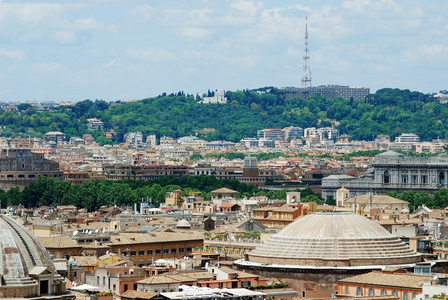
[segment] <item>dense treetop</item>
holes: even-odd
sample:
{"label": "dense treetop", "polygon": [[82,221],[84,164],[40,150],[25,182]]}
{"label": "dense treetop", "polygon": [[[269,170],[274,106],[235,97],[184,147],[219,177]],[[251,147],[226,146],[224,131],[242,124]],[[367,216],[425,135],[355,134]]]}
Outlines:
{"label": "dense treetop", "polygon": [[[417,92],[387,88],[379,90],[374,94],[368,95],[365,101],[344,100],[340,98],[330,99],[320,96],[315,96],[308,100],[297,98],[287,98],[285,93],[275,88],[226,92],[228,104],[201,104],[191,95],[186,95],[182,92],[168,95],[164,94],[156,97],[128,103],[84,100],[72,106],[55,108],[53,112],[38,112],[28,104],[19,105],[18,112],[8,111],[0,111],[0,125],[5,126],[0,133],[3,136],[41,136],[50,131],[62,131],[69,137],[92,133],[100,144],[122,142],[125,132],[140,131],[145,135],[154,134],[158,137],[166,135],[175,138],[194,134],[194,130],[215,127],[216,131],[206,136],[208,140],[228,140],[236,142],[245,137],[256,137],[256,131],[263,128],[295,126],[304,128],[309,127],[329,127],[332,120],[340,121],[338,128],[341,134],[349,134],[360,140],[370,140],[379,134],[389,134],[392,138],[402,133],[416,133],[424,140],[446,137],[448,126],[448,105],[437,102],[430,96]],[[118,135],[111,141],[107,140],[102,132],[88,130],[86,119],[94,117],[101,119],[105,124],[106,130],[114,129]]]}
{"label": "dense treetop", "polygon": [[[202,196],[206,201],[211,199],[211,191],[224,187],[230,188],[238,191],[239,197],[265,196],[269,199],[286,199],[286,194],[289,190],[280,190],[276,191],[264,189],[242,183],[235,179],[224,179],[220,180],[213,176],[204,175],[187,177],[175,177],[171,175],[151,180],[132,180],[114,181],[102,180],[86,181],[81,185],[74,184],[54,178],[40,177],[31,183],[21,191],[18,187],[5,191],[0,189],[0,199],[2,208],[12,205],[22,204],[25,208],[32,208],[40,206],[74,205],[80,208],[84,207],[91,211],[97,210],[100,206],[130,206],[141,201],[146,202],[150,199],[152,204],[156,207],[165,202],[165,197],[171,192],[180,188],[184,196],[193,193]],[[301,191],[301,201],[323,203],[320,195],[314,193],[309,187]]]}

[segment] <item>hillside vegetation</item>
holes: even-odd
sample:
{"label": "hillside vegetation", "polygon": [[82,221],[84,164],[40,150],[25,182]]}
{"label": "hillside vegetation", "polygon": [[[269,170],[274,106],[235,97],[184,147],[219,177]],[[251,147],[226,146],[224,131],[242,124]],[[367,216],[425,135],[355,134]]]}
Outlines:
{"label": "hillside vegetation", "polygon": [[[51,112],[37,112],[34,108],[24,104],[19,105],[19,111],[0,111],[1,136],[11,137],[18,136],[34,136],[41,137],[48,131],[62,131],[69,137],[90,133],[94,135],[101,144],[122,142],[125,132],[140,131],[145,135],[154,134],[158,137],[169,136],[175,138],[194,134],[194,130],[215,127],[216,131],[203,138],[210,140],[227,140],[236,142],[245,137],[256,137],[256,131],[263,128],[295,126],[304,128],[309,127],[329,127],[333,119],[341,123],[337,127],[341,134],[349,134],[360,140],[370,140],[380,134],[389,134],[392,138],[402,133],[416,133],[424,140],[446,137],[448,126],[448,106],[437,102],[431,97],[418,92],[388,88],[379,90],[374,94],[368,96],[365,102],[340,99],[329,99],[319,96],[306,100],[299,98],[286,98],[282,92],[275,88],[262,88],[255,90],[246,90],[226,93],[228,104],[200,104],[190,95],[186,95],[182,92],[125,103],[118,102],[111,103],[101,100],[85,100],[68,107],[60,107]],[[94,117],[101,119],[105,124],[106,130],[114,129],[118,135],[112,140],[107,140],[103,133],[88,130],[86,119]]]}

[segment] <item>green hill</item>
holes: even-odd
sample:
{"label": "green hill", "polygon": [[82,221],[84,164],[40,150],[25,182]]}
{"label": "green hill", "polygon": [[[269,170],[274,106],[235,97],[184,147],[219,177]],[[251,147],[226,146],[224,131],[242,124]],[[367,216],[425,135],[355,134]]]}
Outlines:
{"label": "green hill", "polygon": [[[41,136],[50,131],[62,131],[69,137],[90,133],[94,135],[100,143],[121,142],[125,133],[132,131],[141,131],[144,135],[155,134],[158,138],[165,135],[175,138],[194,134],[194,129],[213,128],[217,130],[204,138],[210,140],[223,140],[238,141],[242,138],[256,136],[256,131],[263,128],[295,126],[302,127],[329,127],[333,119],[341,123],[337,127],[341,134],[351,134],[355,139],[370,140],[378,134],[387,134],[394,137],[402,133],[416,133],[424,140],[439,138],[445,138],[448,127],[448,106],[437,102],[431,97],[418,92],[386,88],[368,96],[365,102],[340,99],[327,99],[321,96],[314,97],[306,101],[299,98],[288,98],[278,89],[270,87],[253,90],[226,92],[228,104],[200,104],[190,95],[186,95],[182,92],[125,103],[117,102],[111,103],[101,100],[85,100],[68,107],[61,107],[52,112],[38,112],[28,105],[19,105],[19,111],[0,111],[1,135],[9,137],[20,136]],[[104,133],[88,130],[86,119],[94,117],[101,119],[105,124],[106,130],[114,129],[118,135],[111,141],[106,140]]]}

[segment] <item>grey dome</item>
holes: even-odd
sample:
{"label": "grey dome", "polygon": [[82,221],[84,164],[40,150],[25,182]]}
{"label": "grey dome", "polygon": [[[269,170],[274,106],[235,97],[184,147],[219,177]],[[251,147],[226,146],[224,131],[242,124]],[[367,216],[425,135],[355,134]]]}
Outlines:
{"label": "grey dome", "polygon": [[[44,248],[34,235],[33,235],[24,227],[12,219],[4,215],[0,215],[0,250],[2,254],[0,260],[0,274],[5,282],[0,287],[0,297],[5,298],[28,297],[40,296],[42,294],[47,294],[56,295],[65,293],[65,281],[56,271],[54,264],[50,258],[48,251]],[[48,279],[52,276],[52,280]]]}
{"label": "grey dome", "polygon": [[350,213],[313,213],[300,218],[269,239],[249,254],[249,260],[256,262],[285,264],[289,265],[338,266],[387,265],[414,263],[421,260],[420,255],[411,249],[397,237],[391,234],[377,223],[362,216]]}
{"label": "grey dome", "polygon": [[190,228],[191,226],[191,225],[187,220],[183,219],[179,220],[176,226],[177,227],[181,227]]}

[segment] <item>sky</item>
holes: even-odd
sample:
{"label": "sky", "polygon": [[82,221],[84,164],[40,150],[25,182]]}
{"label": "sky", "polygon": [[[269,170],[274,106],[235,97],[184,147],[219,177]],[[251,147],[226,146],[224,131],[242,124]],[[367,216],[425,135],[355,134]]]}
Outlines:
{"label": "sky", "polygon": [[372,92],[385,87],[407,89],[428,93],[448,89],[448,1],[414,0],[294,0],[247,1],[242,0],[46,0],[0,0],[0,101],[76,101],[102,99],[107,101],[143,99],[167,92],[204,93],[208,90],[228,90],[232,91],[270,86],[280,87],[301,85],[303,63],[305,22],[308,17],[310,67],[312,75],[312,85],[335,84],[370,88]]}

